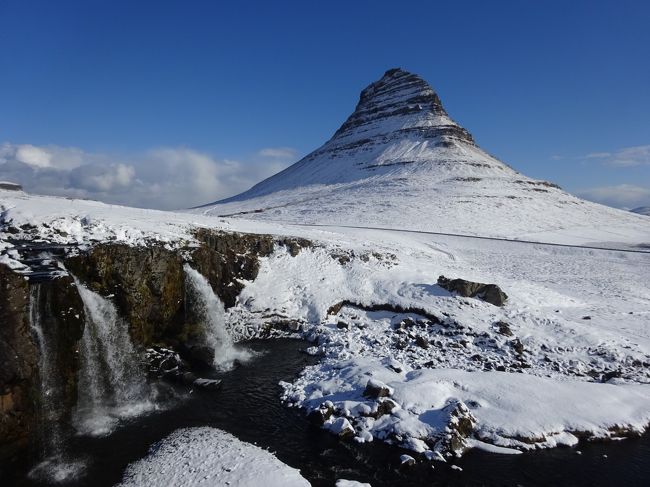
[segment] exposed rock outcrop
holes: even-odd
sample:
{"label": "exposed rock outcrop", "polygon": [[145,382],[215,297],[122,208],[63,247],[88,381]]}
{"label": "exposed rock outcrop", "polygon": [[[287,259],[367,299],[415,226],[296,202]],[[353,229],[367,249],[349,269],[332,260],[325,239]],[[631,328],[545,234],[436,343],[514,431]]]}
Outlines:
{"label": "exposed rock outcrop", "polygon": [[[255,279],[259,269],[259,258],[268,255],[280,244],[294,257],[303,249],[312,245],[308,240],[293,238],[276,238],[266,235],[239,234],[201,229],[196,234],[199,245],[180,249],[172,249],[154,242],[142,247],[113,243],[101,243],[65,257],[66,251],[52,256],[54,260],[61,260],[71,275],[66,275],[65,271],[48,274],[48,279],[38,279],[37,273],[23,275],[4,265],[0,265],[0,457],[4,458],[34,442],[40,405],[39,376],[40,350],[30,320],[30,297],[39,311],[42,329],[50,348],[48,352],[56,370],[57,384],[56,410],[48,418],[67,424],[77,399],[77,378],[79,341],[84,331],[84,308],[72,276],[76,277],[93,291],[112,300],[121,316],[129,323],[129,335],[136,348],[163,346],[186,352],[195,359],[201,351],[197,347],[203,337],[200,320],[186,305],[186,283],[183,265],[188,258],[194,267],[209,280],[211,287],[227,307],[234,305],[246,281]],[[218,382],[197,379],[183,363],[182,357],[177,364],[159,348],[160,355],[151,365],[154,375],[174,376],[178,381],[195,387],[218,388]],[[206,363],[212,364],[213,350],[205,350]],[[38,285],[40,292],[30,293]]]}
{"label": "exposed rock outcrop", "polygon": [[29,322],[29,295],[28,282],[21,276],[15,273],[7,266],[0,264],[0,440],[0,458],[10,455],[12,451],[21,446],[26,446],[34,414],[34,392],[32,388],[37,373],[38,351],[32,337]]}
{"label": "exposed rock outcrop", "polygon": [[37,439],[39,415],[44,409],[42,394],[39,390],[41,351],[29,315],[38,315],[43,340],[55,344],[47,353],[60,390],[56,392],[56,411],[48,411],[48,418],[54,417],[63,423],[68,421],[77,396],[78,342],[82,335],[84,327],[84,315],[83,306],[72,277],[64,276],[46,282],[32,283],[4,265],[0,266],[0,457],[8,457]]}
{"label": "exposed rock outcrop", "polygon": [[480,299],[496,306],[503,306],[508,298],[506,294],[495,284],[487,284],[469,281],[464,279],[449,279],[444,276],[439,276],[437,283],[440,287],[464,297],[471,297]]}

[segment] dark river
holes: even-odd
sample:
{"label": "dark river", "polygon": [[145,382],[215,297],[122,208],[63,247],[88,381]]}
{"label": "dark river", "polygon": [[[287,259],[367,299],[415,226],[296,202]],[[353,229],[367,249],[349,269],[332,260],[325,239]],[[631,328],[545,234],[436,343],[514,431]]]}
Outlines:
{"label": "dark river", "polygon": [[[250,362],[230,372],[218,376],[223,379],[223,387],[217,391],[194,391],[172,408],[137,418],[125,423],[107,438],[74,438],[68,450],[69,457],[86,459],[86,470],[75,481],[58,485],[69,486],[111,486],[120,481],[125,467],[130,463],[146,455],[150,446],[178,428],[209,425],[226,430],[241,439],[269,449],[282,461],[298,469],[315,486],[333,486],[336,479],[343,478],[371,483],[373,487],[457,485],[532,486],[564,485],[575,486],[618,485],[623,486],[650,485],[650,437],[607,443],[579,444],[580,456],[575,449],[562,448],[515,455],[502,455],[473,451],[455,463],[464,471],[453,470],[447,465],[435,461],[433,470],[428,463],[400,470],[396,463],[399,457],[399,451],[378,442],[362,445],[345,443],[314,426],[297,410],[284,407],[279,400],[279,380],[290,381],[307,365],[315,360],[301,351],[308,346],[304,341],[287,339],[249,341],[246,346],[260,353]],[[0,470],[0,486],[33,486],[42,485],[26,477],[31,464],[6,466]]]}

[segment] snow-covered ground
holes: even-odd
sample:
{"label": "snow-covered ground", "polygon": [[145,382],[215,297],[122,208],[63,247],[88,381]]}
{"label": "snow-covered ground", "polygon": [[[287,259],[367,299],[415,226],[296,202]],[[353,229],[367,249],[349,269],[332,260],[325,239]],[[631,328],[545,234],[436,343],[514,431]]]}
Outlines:
{"label": "snow-covered ground", "polygon": [[[642,430],[650,421],[650,254],[573,248],[389,231],[335,227],[309,227],[240,219],[134,209],[61,198],[32,196],[17,192],[0,192],[3,223],[3,259],[11,260],[9,237],[45,238],[62,243],[90,244],[100,241],[145,245],[155,240],[173,247],[189,243],[196,227],[305,237],[315,243],[292,257],[283,246],[261,261],[259,276],[245,287],[236,306],[229,311],[231,332],[241,339],[252,335],[274,315],[291,319],[315,345],[310,352],[324,356],[320,363],[307,369],[297,381],[284,385],[286,401],[312,410],[331,400],[333,414],[324,425],[338,433],[347,431],[358,441],[387,440],[420,452],[449,447],[444,441],[459,418],[469,425],[468,436],[455,444],[457,452],[466,447],[524,449],[574,443],[578,437],[623,435]],[[436,284],[439,275],[497,284],[510,296],[504,307],[497,307],[477,299],[454,296]],[[392,392],[390,401],[361,396],[371,377],[385,383]],[[330,307],[348,301],[336,314],[327,314]],[[607,240],[593,228],[594,239]]]}
{"label": "snow-covered ground", "polygon": [[140,487],[154,485],[163,485],[171,487],[206,486],[217,486],[256,487],[262,485],[269,487],[309,487],[309,482],[300,475],[299,471],[282,463],[269,452],[249,443],[243,442],[228,433],[218,429],[207,427],[200,427],[178,430],[160,442],[153,446],[148,456],[130,465],[125,472],[121,486]]}

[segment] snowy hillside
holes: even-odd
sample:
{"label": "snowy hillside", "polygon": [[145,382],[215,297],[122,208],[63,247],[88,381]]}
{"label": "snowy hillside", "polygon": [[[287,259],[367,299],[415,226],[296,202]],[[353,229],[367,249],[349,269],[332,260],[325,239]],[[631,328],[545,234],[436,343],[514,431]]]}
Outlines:
{"label": "snowy hillside", "polygon": [[650,241],[650,221],[629,213],[582,200],[547,182],[530,179],[488,154],[475,144],[470,134],[449,117],[436,94],[421,77],[398,69],[391,69],[379,80],[363,90],[356,109],[329,141],[297,163],[237,196],[192,210],[209,215],[244,215],[248,218],[299,223],[337,224],[407,229],[573,243],[615,242],[632,244]]}
{"label": "snowy hillside", "polygon": [[[292,328],[314,343],[309,352],[323,357],[292,383],[282,383],[286,402],[330,415],[323,425],[338,435],[352,435],[356,442],[383,440],[401,445],[428,459],[474,447],[508,452],[561,445],[575,445],[579,438],[625,436],[643,431],[650,422],[650,336],[646,322],[650,311],[650,260],[647,253],[585,249],[381,230],[367,230],[339,227],[307,227],[289,224],[127,208],[86,201],[28,195],[15,191],[0,191],[2,222],[0,262],[19,267],[11,239],[30,239],[89,245],[101,242],[146,245],[158,241],[173,249],[191,242],[196,227],[303,237],[314,243],[294,254],[281,245],[260,261],[259,275],[247,283],[228,315],[228,329],[236,340],[254,337],[277,318],[292,323]],[[504,307],[451,293],[436,283],[440,275],[497,284],[509,295]],[[390,398],[370,398],[362,394],[369,378],[386,385]],[[453,444],[445,444],[445,430],[462,420],[471,427]]]}

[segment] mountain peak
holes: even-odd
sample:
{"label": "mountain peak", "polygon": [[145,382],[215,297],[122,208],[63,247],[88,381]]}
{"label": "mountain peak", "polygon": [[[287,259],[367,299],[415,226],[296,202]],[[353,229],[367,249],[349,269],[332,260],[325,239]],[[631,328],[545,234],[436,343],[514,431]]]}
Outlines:
{"label": "mountain peak", "polygon": [[399,68],[393,68],[386,71],[383,76],[379,80],[372,83],[361,92],[359,104],[357,110],[361,104],[375,104],[384,102],[386,97],[393,95],[400,95],[397,101],[406,106],[411,106],[415,109],[415,105],[420,105],[418,111],[422,109],[423,105],[428,107],[433,111],[442,115],[447,115],[438,96],[427,82],[419,76]]}
{"label": "mountain peak", "polygon": [[442,179],[460,181],[469,179],[473,181],[486,177],[517,174],[513,170],[484,152],[475,144],[470,133],[450,118],[433,88],[422,77],[399,68],[393,68],[385,72],[382,77],[362,90],[355,110],[326,143],[283,171],[259,183],[246,192],[221,202],[239,201],[279,191],[315,185],[346,184],[380,178],[391,182],[418,181],[419,186],[431,184]]}
{"label": "mountain peak", "polygon": [[429,139],[436,138],[448,143],[453,139],[473,144],[473,139],[467,131],[450,119],[438,95],[426,81],[419,76],[399,68],[391,68],[381,78],[368,86],[362,91],[356,109],[337,131],[332,140],[341,139],[367,138],[378,134],[382,135],[388,132],[417,132]]}

